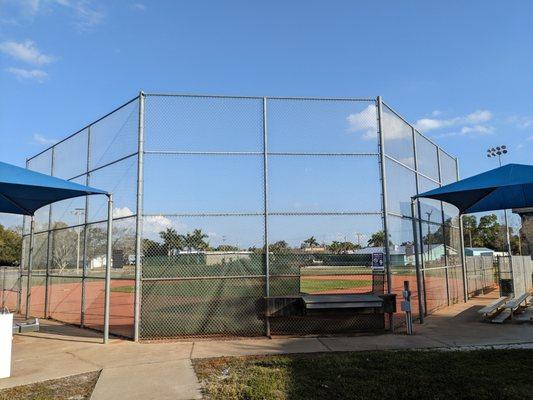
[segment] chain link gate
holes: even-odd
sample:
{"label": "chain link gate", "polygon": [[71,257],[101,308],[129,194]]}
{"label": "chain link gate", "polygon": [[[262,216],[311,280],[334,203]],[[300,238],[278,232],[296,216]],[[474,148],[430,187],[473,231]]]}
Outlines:
{"label": "chain link gate", "polygon": [[[265,318],[264,296],[297,296],[304,294],[402,293],[403,281],[409,279],[413,294],[415,316],[463,299],[460,226],[456,210],[433,200],[419,199],[414,220],[409,208],[411,196],[458,179],[457,162],[402,119],[380,99],[286,98],[143,94],[28,161],[28,168],[110,191],[114,194],[113,265],[111,292],[111,333],[143,340],[183,337],[214,336],[253,336],[275,334],[339,333],[383,328],[383,317],[371,314],[329,319]],[[81,198],[55,204],[37,212],[32,267],[31,314],[102,330],[103,315],[102,232],[105,228],[105,205],[97,198]],[[28,272],[28,229],[25,225],[18,309],[23,309]],[[389,275],[371,272],[372,252],[385,252]],[[421,270],[415,268],[415,254],[421,256]],[[403,324],[400,313],[393,323]]]}

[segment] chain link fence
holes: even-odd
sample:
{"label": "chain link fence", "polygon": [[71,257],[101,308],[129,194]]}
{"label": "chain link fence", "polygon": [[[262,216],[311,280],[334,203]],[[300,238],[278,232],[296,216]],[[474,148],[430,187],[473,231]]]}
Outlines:
{"label": "chain link fence", "polygon": [[[300,316],[265,318],[265,297],[296,297],[306,294],[398,294],[399,302],[404,280],[409,282],[412,293],[415,317],[463,299],[460,222],[455,209],[432,200],[417,200],[414,218],[411,209],[411,196],[458,179],[457,161],[418,132],[379,99],[287,98],[143,94],[28,161],[28,168],[109,191],[114,196],[110,333],[141,340],[207,336],[247,336],[368,331],[387,327],[382,314],[362,314],[314,318]],[[106,198],[95,196],[60,202],[37,211],[31,267],[28,262],[30,225],[24,223],[23,258],[16,284],[18,309],[24,310],[29,299],[29,313],[103,331]],[[385,253],[389,273],[372,271],[372,253]],[[399,308],[395,319],[386,323],[403,324]]]}

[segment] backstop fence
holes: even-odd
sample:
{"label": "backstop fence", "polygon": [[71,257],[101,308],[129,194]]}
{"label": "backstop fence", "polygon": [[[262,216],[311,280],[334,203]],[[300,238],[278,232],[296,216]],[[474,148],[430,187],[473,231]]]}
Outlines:
{"label": "backstop fence", "polygon": [[[110,310],[110,333],[142,340],[196,336],[249,336],[271,334],[327,333],[377,329],[384,324],[373,313],[340,319],[265,318],[264,297],[312,293],[347,294],[392,292],[400,297],[404,281],[410,281],[415,317],[464,299],[461,229],[457,209],[434,200],[420,199],[411,211],[411,196],[457,180],[458,162],[409,124],[380,99],[292,98],[143,94],[27,161],[30,169],[113,192],[113,247]],[[36,213],[32,265],[28,265],[29,223],[23,225],[23,260],[9,297],[10,306],[24,310],[27,297],[31,298],[29,313],[99,330],[103,329],[106,203],[95,196],[62,201],[40,210]],[[385,271],[372,270],[372,254],[385,254]],[[30,293],[26,293],[28,269],[32,268]],[[403,322],[399,312],[395,324]]]}

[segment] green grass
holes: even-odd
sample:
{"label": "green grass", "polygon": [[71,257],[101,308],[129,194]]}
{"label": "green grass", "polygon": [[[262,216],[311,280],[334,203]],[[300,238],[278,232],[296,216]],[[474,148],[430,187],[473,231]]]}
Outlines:
{"label": "green grass", "polygon": [[[371,280],[352,280],[342,279],[324,280],[317,276],[316,279],[301,279],[301,290],[303,293],[316,292],[320,292],[332,290],[350,289],[373,285]],[[126,286],[112,287],[110,292],[127,293],[134,293],[134,286],[130,285],[124,285]]]}
{"label": "green grass", "polygon": [[311,293],[328,291],[333,290],[350,289],[362,287],[367,286],[372,286],[372,280],[346,280],[341,279],[327,280],[321,280],[319,277],[315,279],[301,279],[301,291],[304,293]]}
{"label": "green grass", "polygon": [[224,358],[194,361],[195,371],[202,382],[205,398],[231,400],[243,399],[250,400],[271,399],[275,400],[324,399],[433,399],[437,400],[466,399],[533,399],[533,383],[530,372],[533,350],[516,350],[491,350],[447,352],[425,351],[391,351],[275,356],[239,358]]}
{"label": "green grass", "polygon": [[110,288],[110,292],[127,293],[134,293],[135,289],[136,288],[132,285],[124,285],[126,286],[112,287]]}
{"label": "green grass", "polygon": [[75,399],[77,400],[90,399],[93,390],[99,376],[100,371],[76,375],[64,378],[45,381],[27,385],[19,386],[7,389],[0,389],[0,400],[71,400]]}

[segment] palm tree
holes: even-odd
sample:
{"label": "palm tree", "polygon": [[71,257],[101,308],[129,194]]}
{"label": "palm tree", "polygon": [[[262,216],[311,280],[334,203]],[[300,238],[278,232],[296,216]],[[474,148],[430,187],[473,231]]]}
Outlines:
{"label": "palm tree", "polygon": [[385,235],[384,231],[380,231],[373,233],[369,240],[368,239],[367,245],[371,247],[384,247],[385,243]]}
{"label": "palm tree", "polygon": [[194,229],[192,234],[188,233],[186,234],[185,239],[186,246],[189,251],[193,249],[200,251],[205,251],[209,249],[209,243],[204,240],[208,238],[208,235],[204,234],[200,229]]}
{"label": "palm tree", "polygon": [[171,255],[173,251],[178,250],[178,251],[183,249],[183,245],[184,239],[183,235],[178,234],[174,228],[168,228],[164,231],[161,231],[159,234],[161,238],[164,242],[164,246],[167,253],[167,257]]}
{"label": "palm tree", "polygon": [[319,244],[314,236],[311,236],[311,237],[303,241],[302,247],[309,247],[311,248],[319,246],[317,245]]}

